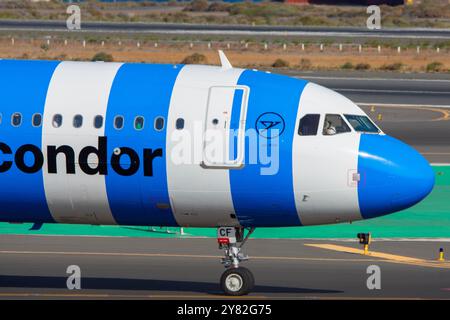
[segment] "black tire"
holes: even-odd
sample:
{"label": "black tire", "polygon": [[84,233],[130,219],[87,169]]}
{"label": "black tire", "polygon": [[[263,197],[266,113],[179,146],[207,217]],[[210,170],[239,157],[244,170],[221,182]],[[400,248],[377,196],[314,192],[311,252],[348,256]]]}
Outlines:
{"label": "black tire", "polygon": [[235,296],[239,296],[246,295],[251,292],[254,286],[255,281],[252,273],[248,269],[241,267],[236,268],[230,268],[225,271],[222,275],[220,280],[220,284],[223,291],[228,295]]}

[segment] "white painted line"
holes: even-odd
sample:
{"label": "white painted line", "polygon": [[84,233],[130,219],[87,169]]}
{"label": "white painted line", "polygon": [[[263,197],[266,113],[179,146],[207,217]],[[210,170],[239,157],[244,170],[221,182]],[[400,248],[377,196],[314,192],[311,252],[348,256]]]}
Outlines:
{"label": "white painted line", "polygon": [[401,90],[388,90],[368,89],[358,89],[338,88],[329,88],[336,91],[347,92],[360,92],[381,93],[404,93],[427,94],[442,95],[446,95],[450,94],[448,92],[436,91],[431,91]]}
{"label": "white painted line", "polygon": [[[253,30],[244,30],[246,31],[238,30],[168,30],[162,29],[140,30],[113,30],[115,31],[89,28],[87,31],[106,32],[115,32],[138,33],[151,33],[174,34],[188,34],[235,35],[260,35],[283,36],[313,36],[336,37],[350,37],[355,38],[359,37],[370,38],[389,38],[398,39],[399,35],[392,35],[376,33],[341,32],[336,32],[304,31],[275,31]],[[413,39],[423,39],[424,35],[401,35],[402,38]],[[426,35],[426,39],[450,39],[450,37],[437,35],[438,36]],[[2,28],[6,30],[12,28]]]}
{"label": "white painted line", "polygon": [[303,76],[297,76],[294,78],[304,79],[302,78],[313,79],[334,80],[353,81],[357,80],[358,81],[393,81],[398,82],[396,81],[415,82],[449,82],[450,84],[450,80],[444,79],[417,79],[395,78],[369,78],[371,77],[366,78],[358,77],[336,77],[314,76],[309,76],[306,74]]}
{"label": "white painted line", "polygon": [[431,166],[450,166],[450,163],[431,163]]}
{"label": "white painted line", "polygon": [[[408,238],[372,238],[371,242],[450,242],[450,238]],[[282,240],[305,241],[322,241],[331,242],[329,241],[336,242],[352,242],[357,243],[359,240],[356,239],[356,233],[354,238],[260,238],[254,239],[250,238],[249,240]]]}

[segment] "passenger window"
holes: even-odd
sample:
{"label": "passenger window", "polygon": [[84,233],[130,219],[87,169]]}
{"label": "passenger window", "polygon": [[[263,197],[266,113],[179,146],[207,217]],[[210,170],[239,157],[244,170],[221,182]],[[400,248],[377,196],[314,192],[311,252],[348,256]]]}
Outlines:
{"label": "passenger window", "polygon": [[75,115],[73,119],[73,126],[76,128],[80,128],[82,125],[83,121],[83,117],[80,115]]}
{"label": "passenger window", "polygon": [[123,116],[116,116],[114,119],[114,128],[118,130],[121,130],[123,128],[124,124],[124,120]]}
{"label": "passenger window", "polygon": [[17,112],[13,114],[11,120],[12,125],[16,127],[20,126],[22,121],[22,115],[19,113]]}
{"label": "passenger window", "polygon": [[63,118],[61,114],[55,114],[53,117],[52,123],[53,127],[58,128],[62,125]]}
{"label": "passenger window", "polygon": [[0,125],[2,121],[2,114],[0,112]]}
{"label": "passenger window", "polygon": [[300,121],[298,130],[298,134],[302,136],[312,136],[317,135],[318,128],[320,119],[320,115],[318,114],[309,114],[302,117]]}
{"label": "passenger window", "polygon": [[323,135],[333,135],[352,131],[340,115],[334,114],[327,114],[325,120],[323,130]]}
{"label": "passenger window", "polygon": [[178,118],[176,121],[176,129],[178,130],[182,130],[184,127],[184,119],[182,118]]}
{"label": "passenger window", "polygon": [[94,126],[96,129],[100,129],[103,125],[103,116],[99,115],[97,115],[96,117],[95,115],[94,122]]}
{"label": "passenger window", "polygon": [[154,126],[155,130],[160,131],[162,131],[164,127],[164,118],[162,117],[158,117],[155,119]]}
{"label": "passenger window", "polygon": [[39,113],[35,113],[32,118],[32,125],[35,127],[40,127],[42,122],[42,115]]}
{"label": "passenger window", "polygon": [[142,130],[144,126],[144,118],[141,116],[139,116],[135,118],[134,124],[134,128],[137,130]]}

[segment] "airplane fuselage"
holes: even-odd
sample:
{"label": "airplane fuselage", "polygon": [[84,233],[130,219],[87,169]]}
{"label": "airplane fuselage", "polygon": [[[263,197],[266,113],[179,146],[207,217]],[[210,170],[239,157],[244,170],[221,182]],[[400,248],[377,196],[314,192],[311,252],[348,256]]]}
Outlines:
{"label": "airplane fuselage", "polygon": [[434,182],[433,173],[426,161],[413,149],[381,132],[354,103],[337,93],[307,81],[258,71],[210,66],[113,63],[0,60],[0,221],[15,222],[217,227],[222,226],[264,227],[316,225],[372,218],[407,208],[421,200],[430,192]]}

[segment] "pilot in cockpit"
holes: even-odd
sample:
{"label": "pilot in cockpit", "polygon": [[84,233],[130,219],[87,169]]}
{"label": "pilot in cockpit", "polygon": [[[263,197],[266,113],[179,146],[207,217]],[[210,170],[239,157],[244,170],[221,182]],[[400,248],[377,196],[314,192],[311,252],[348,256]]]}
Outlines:
{"label": "pilot in cockpit", "polygon": [[332,125],[331,121],[326,121],[324,125],[324,131],[323,129],[324,135],[335,135],[337,132],[335,127],[333,126]]}

